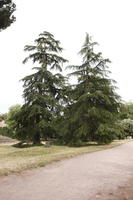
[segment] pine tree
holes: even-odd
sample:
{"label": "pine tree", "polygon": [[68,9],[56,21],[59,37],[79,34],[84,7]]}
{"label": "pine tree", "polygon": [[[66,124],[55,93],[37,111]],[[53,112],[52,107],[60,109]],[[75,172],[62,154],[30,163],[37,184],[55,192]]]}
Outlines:
{"label": "pine tree", "polygon": [[112,141],[114,137],[114,124],[117,116],[119,104],[119,96],[115,92],[115,86],[113,86],[114,82],[113,80],[109,79],[108,74],[109,73],[107,64],[111,63],[109,59],[104,59],[101,53],[95,53],[94,48],[97,43],[93,42],[91,38],[87,33],[85,41],[80,52],[79,52],[83,59],[81,65],[71,66],[68,67],[74,70],[70,75],[75,75],[78,79],[78,84],[72,87],[72,98],[73,100],[66,110],[64,129],[65,136],[64,139],[66,143],[77,144],[84,140],[96,141],[100,143],[108,143]]}
{"label": "pine tree", "polygon": [[26,57],[23,63],[26,63],[29,59],[33,61],[33,63],[38,63],[39,67],[33,67],[33,70],[36,70],[36,72],[30,75],[23,78],[24,86],[23,84],[24,89],[23,98],[24,96],[25,103],[22,108],[21,111],[17,117],[17,127],[16,138],[18,135],[18,138],[33,141],[34,144],[40,144],[41,137],[47,137],[51,136],[54,132],[53,128],[51,125],[53,119],[61,112],[63,100],[63,90],[65,87],[65,78],[59,73],[53,73],[50,71],[55,70],[62,71],[62,64],[68,60],[58,55],[62,52],[59,41],[54,39],[54,37],[51,33],[47,32],[43,32],[35,42],[35,45],[29,45],[25,46],[25,51],[34,52],[27,57]]}

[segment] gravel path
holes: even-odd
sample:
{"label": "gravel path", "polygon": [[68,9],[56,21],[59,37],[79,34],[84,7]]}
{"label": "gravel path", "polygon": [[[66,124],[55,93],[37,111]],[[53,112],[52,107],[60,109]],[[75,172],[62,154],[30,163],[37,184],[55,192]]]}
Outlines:
{"label": "gravel path", "polygon": [[133,186],[133,141],[115,148],[92,153],[81,155],[74,158],[68,159],[52,164],[48,165],[45,167],[26,171],[18,175],[11,175],[3,177],[0,177],[0,200],[98,200],[133,200],[132,188]]}

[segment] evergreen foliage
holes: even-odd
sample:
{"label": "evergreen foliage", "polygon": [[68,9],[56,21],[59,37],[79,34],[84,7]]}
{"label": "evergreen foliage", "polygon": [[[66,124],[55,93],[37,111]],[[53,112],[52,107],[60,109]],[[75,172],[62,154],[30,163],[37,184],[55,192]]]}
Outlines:
{"label": "evergreen foliage", "polygon": [[16,115],[17,124],[17,128],[16,137],[22,140],[28,140],[33,141],[34,144],[40,144],[41,137],[47,138],[48,137],[54,137],[55,130],[52,126],[52,122],[62,111],[62,105],[64,102],[64,97],[63,92],[65,89],[65,78],[59,73],[51,73],[52,70],[62,72],[62,64],[67,61],[67,60],[60,56],[60,54],[63,50],[60,46],[60,42],[54,39],[54,37],[51,33],[47,32],[43,32],[43,33],[39,35],[39,38],[35,40],[35,45],[29,45],[25,46],[25,51],[32,52],[28,57],[26,57],[23,63],[26,63],[29,59],[38,64],[38,67],[32,67],[36,72],[30,75],[23,78],[24,86],[23,84],[24,89],[23,98],[24,96],[25,103],[22,107],[21,111],[17,117]]}
{"label": "evergreen foliage", "polygon": [[[91,37],[87,33],[84,45],[79,53],[82,57],[82,63],[78,65],[69,66],[69,69],[73,70],[68,76],[77,76],[77,84],[71,85],[66,84],[67,79],[60,73],[62,71],[63,63],[68,62],[60,54],[63,50],[60,46],[60,42],[54,39],[54,36],[48,32],[42,32],[34,42],[34,45],[26,45],[24,49],[30,55],[24,59],[23,64],[30,60],[33,62],[33,66],[34,73],[25,77],[22,79],[24,90],[23,95],[25,102],[19,111],[13,117],[15,123],[13,123],[14,137],[22,141],[31,141],[35,144],[41,144],[41,139],[58,138],[61,143],[72,145],[79,145],[84,141],[95,141],[99,143],[109,143],[118,136],[115,131],[120,131],[120,124],[116,123],[121,110],[120,103],[120,98],[115,91],[115,82],[109,78],[108,64],[110,63],[110,59],[104,59],[101,52],[95,52],[94,48],[98,44],[92,41]],[[35,63],[37,67],[34,67]]]}
{"label": "evergreen foliage", "polygon": [[69,66],[69,68],[75,70],[69,75],[78,77],[78,84],[72,87],[71,97],[72,101],[67,107],[64,118],[65,119],[63,129],[64,134],[63,137],[64,142],[71,144],[75,144],[80,143],[85,140],[96,141],[100,143],[107,143],[111,142],[114,138],[114,132],[115,134],[114,125],[115,121],[117,117],[119,104],[119,96],[115,92],[115,88],[113,85],[113,81],[109,79],[108,74],[109,73],[107,64],[110,63],[109,59],[104,59],[101,53],[94,53],[94,46],[98,44],[92,41],[90,35],[86,34],[85,42],[80,52],[79,52],[83,59],[81,65],[77,65]]}
{"label": "evergreen foliage", "polygon": [[15,16],[14,18],[13,12],[15,11],[16,7],[16,5],[11,1],[13,0],[1,0],[0,3],[0,31],[1,31],[5,29],[9,26],[15,21]]}

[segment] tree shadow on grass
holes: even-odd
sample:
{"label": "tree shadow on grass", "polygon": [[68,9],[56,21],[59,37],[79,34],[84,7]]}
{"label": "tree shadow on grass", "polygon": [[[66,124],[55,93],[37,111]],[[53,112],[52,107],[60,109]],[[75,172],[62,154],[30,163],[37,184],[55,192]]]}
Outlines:
{"label": "tree shadow on grass", "polygon": [[104,144],[99,144],[95,142],[92,142],[88,141],[90,142],[86,142],[76,143],[78,144],[74,143],[76,144],[72,143],[66,143],[68,144],[64,143],[63,143],[59,141],[55,141],[54,144],[55,145],[62,146],[75,147],[76,148],[77,146],[77,148],[81,147],[85,147],[89,146],[87,147],[92,146],[99,146]]}
{"label": "tree shadow on grass", "polygon": [[16,148],[27,148],[39,146],[45,146],[45,144],[40,143],[42,144],[36,144],[23,142],[20,142],[12,145],[12,146]]}
{"label": "tree shadow on grass", "polygon": [[76,145],[77,144],[73,145],[67,145],[70,147],[76,147],[74,148],[78,147],[76,148],[82,147],[86,147],[95,146],[99,146],[103,144],[96,144],[98,143],[94,144],[88,143],[89,144],[84,143],[79,145],[78,144]]}
{"label": "tree shadow on grass", "polygon": [[47,148],[47,147],[51,147],[52,145],[59,146],[74,147],[76,148],[77,146],[77,148],[82,147],[98,146],[104,145],[106,144],[99,144],[95,142],[83,142],[79,144],[64,144],[57,141],[44,141],[46,142],[41,141],[43,142],[39,144],[35,144],[28,142],[19,142],[15,144],[11,145],[14,147],[19,148],[26,148],[43,146]]}

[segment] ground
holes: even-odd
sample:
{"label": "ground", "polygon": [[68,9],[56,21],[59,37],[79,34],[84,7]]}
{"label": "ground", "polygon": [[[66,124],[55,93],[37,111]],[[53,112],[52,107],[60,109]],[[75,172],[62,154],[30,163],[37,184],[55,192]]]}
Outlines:
{"label": "ground", "polygon": [[93,152],[105,149],[111,148],[115,146],[119,145],[128,141],[129,140],[115,141],[108,145],[99,145],[92,143],[86,146],[78,147],[71,147],[58,145],[44,146],[32,146],[25,148],[19,148],[13,145],[10,145],[17,141],[15,141],[10,139],[11,138],[4,137],[0,137],[0,175],[6,175],[17,172],[20,172],[24,170],[44,166],[52,162],[58,161],[63,159],[66,158],[73,157],[77,155],[89,152]]}
{"label": "ground", "polygon": [[0,198],[3,200],[44,200],[95,200],[133,200],[132,187],[133,189],[133,158],[132,154],[133,150],[133,142],[131,142],[114,148],[91,153],[85,154],[64,160],[56,163],[50,164],[45,167],[29,170],[23,172],[19,174],[13,174],[8,176],[4,176],[0,178]]}

